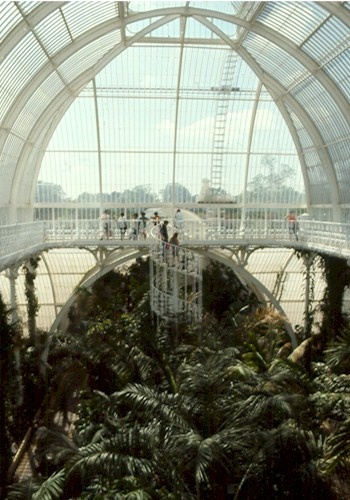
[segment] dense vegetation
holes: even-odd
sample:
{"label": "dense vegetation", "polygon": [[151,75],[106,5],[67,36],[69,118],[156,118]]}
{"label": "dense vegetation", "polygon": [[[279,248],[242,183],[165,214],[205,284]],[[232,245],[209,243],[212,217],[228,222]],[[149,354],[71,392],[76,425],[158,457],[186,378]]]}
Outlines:
{"label": "dense vegetation", "polygon": [[[8,419],[1,429],[4,442],[19,442],[19,431],[32,426],[36,431],[36,455],[37,476],[30,481],[12,485],[5,498],[159,499],[178,500],[205,499],[279,499],[284,498],[341,499],[350,497],[349,464],[350,442],[350,328],[344,316],[335,335],[327,318],[320,327],[318,334],[306,339],[300,334],[301,345],[293,353],[282,317],[261,304],[240,284],[233,272],[211,262],[204,275],[204,317],[201,325],[172,324],[156,321],[150,311],[148,296],[148,263],[140,260],[124,272],[113,272],[105,276],[90,290],[82,290],[71,312],[69,330],[53,338],[45,370],[41,364],[45,334],[39,335],[35,346],[23,347],[22,369],[26,386],[22,412],[11,410],[14,398],[3,394],[1,404],[7,411]],[[65,436],[53,421],[53,414],[59,409],[68,421],[73,410],[78,416],[72,436]],[[9,353],[13,332],[3,311],[2,340],[2,356]],[[8,355],[2,358],[2,371],[13,369]],[[327,274],[334,277],[335,271],[339,263],[328,262]],[[333,316],[339,309],[333,300],[330,305]]]}

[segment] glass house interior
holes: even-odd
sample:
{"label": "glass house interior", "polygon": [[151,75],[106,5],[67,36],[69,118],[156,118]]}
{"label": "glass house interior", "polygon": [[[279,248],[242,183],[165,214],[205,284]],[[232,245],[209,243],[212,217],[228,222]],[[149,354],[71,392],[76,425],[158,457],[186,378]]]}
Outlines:
{"label": "glass house interior", "polygon": [[[34,221],[64,221],[68,224],[81,219],[98,219],[105,208],[117,216],[124,210],[129,218],[135,211],[159,209],[170,215],[178,208],[200,214],[218,213],[223,217],[234,219],[260,218],[281,219],[292,209],[318,220],[350,222],[350,2],[288,1],[267,2],[233,1],[135,1],[125,2],[103,1],[8,1],[0,4],[0,222],[3,226]],[[36,283],[40,307],[37,326],[49,330],[77,286],[95,263],[93,255],[85,249],[59,248],[41,255]],[[293,325],[302,322],[303,300],[300,296],[302,265],[289,248],[273,250],[263,249],[252,254],[247,265],[248,272],[277,299]],[[20,269],[16,287],[20,315],[26,317],[23,275]],[[0,291],[10,301],[10,286],[6,271],[0,273]],[[321,279],[314,290],[315,300],[321,297],[323,287]],[[277,277],[284,274],[283,289],[276,290]]]}

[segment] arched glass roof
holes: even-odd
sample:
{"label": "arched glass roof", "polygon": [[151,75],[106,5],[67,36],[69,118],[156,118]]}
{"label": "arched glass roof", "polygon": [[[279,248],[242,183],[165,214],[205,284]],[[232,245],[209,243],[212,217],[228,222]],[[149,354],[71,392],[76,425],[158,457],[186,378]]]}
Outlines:
{"label": "arched glass roof", "polygon": [[[349,206],[350,111],[349,106],[350,19],[349,2],[10,2],[0,3],[0,175],[0,210],[2,224],[32,219],[37,181],[59,184],[64,192],[56,201],[72,204],[103,203],[102,193],[117,193],[107,202],[145,204],[145,193],[138,190],[125,201],[125,192],[143,186],[156,195],[159,201],[194,202],[203,201],[203,179],[207,179],[219,200],[236,203],[240,206],[304,206],[316,215],[320,210],[336,220],[346,219]],[[268,173],[284,177],[284,198],[258,190],[260,178]],[[166,186],[183,185],[182,197],[166,196]],[[36,199],[42,205],[55,200],[47,194]]]}

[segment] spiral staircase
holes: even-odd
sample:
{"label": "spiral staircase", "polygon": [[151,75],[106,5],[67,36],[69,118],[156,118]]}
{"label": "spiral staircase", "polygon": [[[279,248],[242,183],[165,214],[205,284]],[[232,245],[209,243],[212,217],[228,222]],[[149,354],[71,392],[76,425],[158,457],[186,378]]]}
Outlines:
{"label": "spiral staircase", "polygon": [[151,308],[158,318],[165,321],[180,322],[197,323],[201,320],[202,312],[202,259],[200,255],[190,249],[184,248],[170,244],[165,244],[160,238],[156,227],[151,231],[150,252],[150,284]]}

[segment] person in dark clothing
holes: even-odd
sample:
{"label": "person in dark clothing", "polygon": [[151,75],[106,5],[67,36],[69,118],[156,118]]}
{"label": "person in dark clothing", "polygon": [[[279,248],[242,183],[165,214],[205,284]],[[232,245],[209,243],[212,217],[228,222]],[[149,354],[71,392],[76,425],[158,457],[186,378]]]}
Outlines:
{"label": "person in dark clothing", "polygon": [[145,212],[141,212],[141,216],[139,218],[139,223],[138,227],[139,235],[140,237],[145,239],[147,236],[147,229],[148,217],[146,217]]}
{"label": "person in dark clothing", "polygon": [[155,211],[153,217],[152,216],[153,223],[155,226],[160,224],[161,220],[161,218],[158,213],[159,212]]}
{"label": "person in dark clothing", "polygon": [[162,255],[164,260],[165,260],[166,254],[167,245],[169,240],[167,227],[168,225],[168,221],[166,220],[165,219],[161,225],[160,224],[159,234],[161,239],[162,249]]}
{"label": "person in dark clothing", "polygon": [[178,232],[174,232],[172,236],[169,241],[169,246],[171,250],[171,254],[170,263],[175,266],[178,261],[179,249],[179,243]]}

